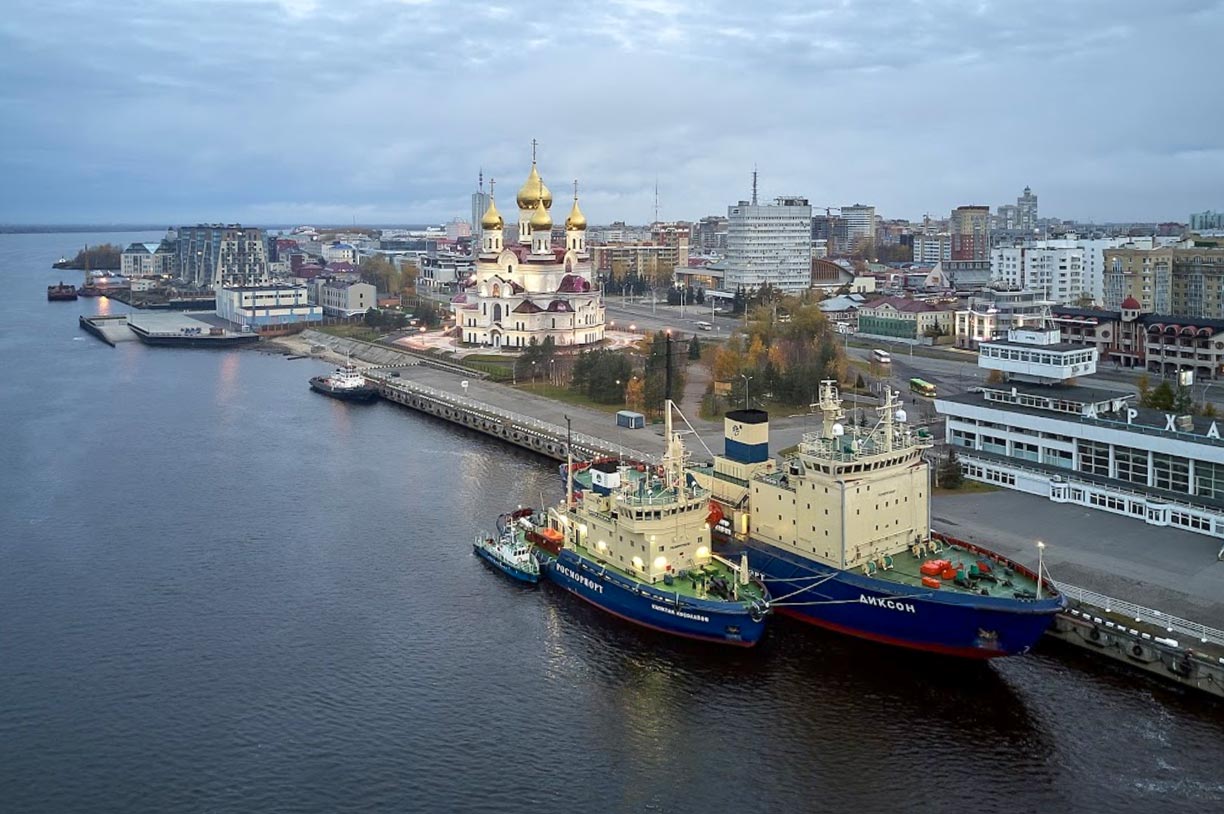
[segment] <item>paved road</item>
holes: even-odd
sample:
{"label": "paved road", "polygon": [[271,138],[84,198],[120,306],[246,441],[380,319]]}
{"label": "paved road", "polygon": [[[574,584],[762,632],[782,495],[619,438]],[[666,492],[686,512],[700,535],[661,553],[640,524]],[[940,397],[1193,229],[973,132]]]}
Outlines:
{"label": "paved road", "polygon": [[1008,490],[936,496],[932,503],[932,525],[935,530],[985,545],[1035,568],[1037,558],[1036,539],[1046,542],[1045,564],[1052,578],[1215,627],[1224,629],[1224,563],[1216,559],[1222,541],[1177,529],[1151,526],[1137,520],[1079,506],[1053,503],[1046,499]]}

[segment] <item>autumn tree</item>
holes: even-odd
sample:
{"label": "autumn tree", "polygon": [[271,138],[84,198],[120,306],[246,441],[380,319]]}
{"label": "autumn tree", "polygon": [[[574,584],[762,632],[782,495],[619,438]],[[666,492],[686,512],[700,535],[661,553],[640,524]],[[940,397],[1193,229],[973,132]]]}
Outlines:
{"label": "autumn tree", "polygon": [[372,255],[363,259],[358,268],[358,272],[364,281],[373,285],[379,292],[391,294],[399,293],[403,285],[403,275],[394,265],[383,256],[379,255]]}

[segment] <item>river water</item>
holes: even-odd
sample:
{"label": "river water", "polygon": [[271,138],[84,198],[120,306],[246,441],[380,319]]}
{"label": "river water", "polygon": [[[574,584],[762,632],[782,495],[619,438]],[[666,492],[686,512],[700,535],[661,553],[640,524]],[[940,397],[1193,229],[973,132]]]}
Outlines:
{"label": "river water", "polygon": [[968,664],[887,649],[777,620],[760,648],[747,652],[683,643],[624,626],[545,584],[535,591],[514,586],[471,556],[470,539],[506,507],[560,495],[554,464],[391,405],[345,405],[309,392],[306,381],[323,367],[253,350],[209,351],[105,345],[78,329],[77,314],[125,307],[109,300],[46,303],[44,286],[80,273],[51,271],[50,262],[86,244],[157,239],[157,234],[0,234],[0,360],[0,793],[5,812],[692,811],[1224,811],[1224,706],[1054,648],[993,664]]}

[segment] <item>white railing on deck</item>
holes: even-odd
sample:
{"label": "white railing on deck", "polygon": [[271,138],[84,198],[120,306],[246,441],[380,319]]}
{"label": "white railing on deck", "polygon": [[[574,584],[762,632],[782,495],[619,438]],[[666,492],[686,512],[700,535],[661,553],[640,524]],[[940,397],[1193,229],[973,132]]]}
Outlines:
{"label": "white railing on deck", "polygon": [[1193,637],[1198,642],[1212,642],[1224,647],[1224,631],[1115,598],[1063,583],[1055,583],[1058,590],[1070,599],[1123,615],[1131,619],[1162,627],[1168,631],[1175,631]]}

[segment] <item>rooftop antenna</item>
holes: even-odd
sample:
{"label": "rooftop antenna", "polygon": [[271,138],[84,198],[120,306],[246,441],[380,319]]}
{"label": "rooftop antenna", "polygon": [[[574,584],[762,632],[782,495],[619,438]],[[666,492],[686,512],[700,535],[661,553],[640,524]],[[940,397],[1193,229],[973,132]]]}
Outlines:
{"label": "rooftop antenna", "polygon": [[[483,193],[483,168],[481,167],[478,174],[478,191]],[[492,184],[492,178],[491,181]]]}
{"label": "rooftop antenna", "polygon": [[754,167],[752,175],[752,193],[751,204],[755,207],[758,203],[758,176],[757,167],[754,163]]}
{"label": "rooftop antenna", "polygon": [[655,223],[659,223],[659,208],[658,185],[658,180],[656,175],[654,190],[654,219]]}

